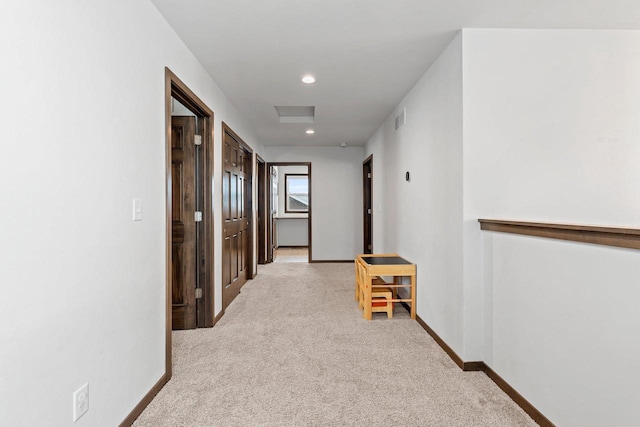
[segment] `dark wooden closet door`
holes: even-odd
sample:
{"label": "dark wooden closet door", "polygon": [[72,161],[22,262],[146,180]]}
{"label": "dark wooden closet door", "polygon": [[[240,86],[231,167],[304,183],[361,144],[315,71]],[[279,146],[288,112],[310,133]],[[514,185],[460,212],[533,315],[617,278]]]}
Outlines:
{"label": "dark wooden closet door", "polygon": [[195,127],[195,117],[172,117],[171,160],[172,174],[171,178],[172,216],[172,325],[173,329],[191,329],[196,327],[196,297],[195,293],[196,281],[196,231],[195,212],[196,206],[195,193],[195,147],[194,143]]}

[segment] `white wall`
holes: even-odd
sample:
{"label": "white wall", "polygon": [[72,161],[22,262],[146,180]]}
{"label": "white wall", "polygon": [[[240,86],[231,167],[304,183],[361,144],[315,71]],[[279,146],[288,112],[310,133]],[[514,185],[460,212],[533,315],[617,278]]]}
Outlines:
{"label": "white wall", "polygon": [[363,244],[362,227],[362,168],[363,152],[362,147],[332,147],[314,146],[308,147],[271,146],[265,147],[266,161],[271,162],[311,162],[312,192],[311,196],[312,218],[312,256],[314,261],[325,260],[345,260],[354,259],[356,254],[360,253]]}
{"label": "white wall", "polygon": [[308,218],[277,218],[277,242],[278,246],[308,246]]}
{"label": "white wall", "polygon": [[[0,194],[0,280],[3,286],[0,306],[0,418],[4,426],[72,425],[72,392],[85,383],[90,382],[90,410],[76,425],[118,425],[164,373],[165,327],[165,163],[164,66],[170,67],[215,113],[215,159],[220,160],[221,119],[225,121],[250,144],[259,150],[254,138],[225,97],[149,1],[4,1],[0,22],[0,48],[4,65],[0,88],[8,102],[0,106],[4,132],[2,142],[4,163],[0,171],[3,188]],[[132,222],[132,198],[143,198],[144,220]],[[216,168],[214,201],[220,200],[220,167]],[[221,279],[219,269],[216,273],[216,299],[220,308]],[[220,265],[220,239],[215,242],[216,265]],[[215,218],[220,218],[219,203],[215,203]],[[216,236],[220,236],[220,223],[215,223]]]}
{"label": "white wall", "polygon": [[564,31],[464,30],[464,199],[465,261],[472,258],[479,262],[465,265],[465,286],[475,289],[484,286],[485,361],[558,426],[624,426],[637,424],[637,413],[640,343],[637,337],[640,318],[635,302],[640,300],[640,251],[483,232],[479,231],[478,217],[640,227],[640,198],[636,197],[640,174],[640,31]]}
{"label": "white wall", "polygon": [[488,341],[487,363],[554,423],[559,426],[635,426],[639,418],[637,402],[640,396],[637,385],[640,372],[637,361],[640,356],[640,342],[637,338],[640,321],[637,304],[639,299],[640,255],[637,250],[633,250],[489,232],[484,236],[485,275],[493,278],[487,285],[493,308],[490,312],[491,337]]}
{"label": "white wall", "polygon": [[172,97],[171,100],[171,115],[174,116],[194,116],[195,118],[195,113],[194,113],[181,103],[179,101]]}
{"label": "white wall", "polygon": [[[634,197],[640,177],[640,80],[640,32],[614,31],[463,30],[367,143],[364,155],[374,155],[374,251],[400,253],[418,264],[418,314],[466,361],[483,360],[554,423],[567,426],[636,425],[638,417],[635,402],[640,398],[635,379],[640,377],[640,341],[636,339],[640,316],[635,303],[639,298],[640,255],[639,251],[479,231],[478,217],[640,227],[640,198]],[[395,133],[393,118],[406,107],[407,124]],[[410,184],[403,181],[405,170],[413,172]]]}
{"label": "white wall", "polygon": [[[417,264],[417,314],[423,319],[457,352],[463,352],[462,322],[462,187],[462,43],[459,33],[448,47],[367,143],[365,155],[373,154],[373,249],[379,253],[396,252]],[[394,130],[394,117],[406,107],[406,124],[397,131]],[[405,182],[405,171],[410,171],[411,181]]]}

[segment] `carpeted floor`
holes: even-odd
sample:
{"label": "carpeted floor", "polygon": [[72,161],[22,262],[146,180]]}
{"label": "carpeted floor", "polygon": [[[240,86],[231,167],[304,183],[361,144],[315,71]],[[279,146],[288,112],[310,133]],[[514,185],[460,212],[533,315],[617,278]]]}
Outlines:
{"label": "carpeted floor", "polygon": [[353,265],[349,264],[274,263],[260,267],[258,277],[247,283],[215,328],[174,332],[174,376],[135,423],[135,427],[188,426],[388,426],[536,426],[534,422],[482,372],[462,372],[402,307],[396,307],[393,320],[378,312],[372,321],[364,321],[354,299]]}
{"label": "carpeted floor", "polygon": [[279,248],[276,250],[274,262],[308,262],[308,247],[302,247],[290,248]]}

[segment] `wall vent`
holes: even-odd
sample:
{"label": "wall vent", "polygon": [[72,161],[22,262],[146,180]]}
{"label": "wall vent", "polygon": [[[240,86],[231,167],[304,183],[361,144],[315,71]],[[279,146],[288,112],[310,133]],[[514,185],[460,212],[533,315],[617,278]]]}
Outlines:
{"label": "wall vent", "polygon": [[397,130],[403,126],[406,122],[406,108],[403,108],[399,115],[398,114],[395,118],[395,130]]}

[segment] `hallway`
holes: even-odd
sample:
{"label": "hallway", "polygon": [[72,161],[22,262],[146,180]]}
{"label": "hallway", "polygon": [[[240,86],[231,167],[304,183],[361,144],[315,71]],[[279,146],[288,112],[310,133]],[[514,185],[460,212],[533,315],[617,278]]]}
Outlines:
{"label": "hallway", "polygon": [[[461,370],[482,368],[543,427],[638,426],[637,396],[640,373],[640,309],[640,197],[640,1],[618,0],[461,0],[344,1],[146,0],[97,2],[6,0],[0,18],[3,59],[4,117],[1,263],[0,340],[0,424],[13,427],[130,426],[158,394],[137,425],[393,425],[523,425],[531,422],[482,374]],[[416,266],[416,323],[399,310],[391,321],[380,315],[364,323],[353,299],[353,260],[359,253],[398,253]],[[308,194],[271,178],[270,165],[308,165]],[[263,268],[273,245],[308,245],[311,263],[274,263]],[[189,321],[216,327],[172,334],[178,311],[188,312]],[[307,230],[283,240],[286,219],[301,228],[306,214]],[[175,117],[197,117],[194,129],[171,126]],[[247,145],[236,152],[230,131]],[[233,296],[245,276],[249,281],[229,307]],[[188,167],[180,166],[181,150],[188,154]]]}
{"label": "hallway", "polygon": [[396,307],[393,320],[378,312],[371,322],[364,321],[353,298],[353,264],[335,264],[273,263],[260,268],[258,276],[246,285],[215,328],[174,332],[174,375],[134,425],[139,427],[184,426],[452,426],[532,426],[537,425],[482,372],[462,372],[420,326],[410,319],[404,307]]}

